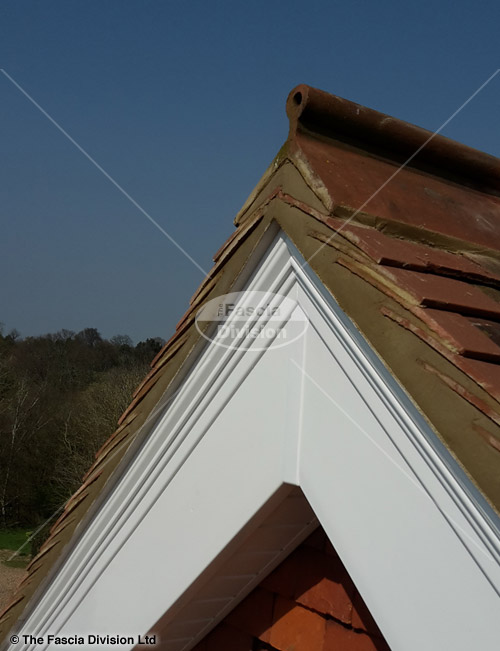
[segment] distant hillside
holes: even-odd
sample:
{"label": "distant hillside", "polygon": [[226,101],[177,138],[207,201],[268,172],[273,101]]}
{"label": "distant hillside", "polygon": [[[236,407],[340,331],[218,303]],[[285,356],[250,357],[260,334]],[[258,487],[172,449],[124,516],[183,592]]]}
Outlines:
{"label": "distant hillside", "polygon": [[0,332],[0,528],[34,527],[48,518],[79,487],[83,475],[91,464],[95,453],[116,427],[117,420],[128,404],[133,391],[147,372],[150,362],[164,342],[159,338],[150,338],[135,345],[127,335],[117,335],[109,340],[103,339],[96,328],[87,328],[77,333],[65,330],[37,337],[20,338],[16,330],[6,335]]}

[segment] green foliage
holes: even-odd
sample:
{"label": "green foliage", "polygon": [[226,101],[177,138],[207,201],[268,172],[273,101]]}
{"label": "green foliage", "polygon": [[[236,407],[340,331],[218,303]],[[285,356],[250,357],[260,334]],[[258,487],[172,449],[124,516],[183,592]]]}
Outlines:
{"label": "green foliage", "polygon": [[117,420],[130,401],[133,390],[147,372],[151,360],[164,343],[162,339],[149,339],[134,346],[129,337],[121,334],[106,341],[95,328],[86,328],[78,333],[65,330],[39,337],[20,338],[17,332],[4,336],[0,331],[0,527],[9,528],[28,526],[34,529],[52,515],[78,487],[96,452],[115,429]]}
{"label": "green foliage", "polygon": [[[0,549],[16,551],[26,543],[31,535],[31,532],[24,529],[19,529],[0,529]],[[20,550],[20,555],[29,555],[31,550],[30,541]]]}

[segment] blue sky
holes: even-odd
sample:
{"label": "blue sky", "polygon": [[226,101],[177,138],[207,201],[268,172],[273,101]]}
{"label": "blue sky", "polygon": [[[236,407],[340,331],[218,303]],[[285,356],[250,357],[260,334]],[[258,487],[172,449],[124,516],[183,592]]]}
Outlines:
{"label": "blue sky", "polygon": [[[209,268],[212,255],[233,230],[232,219],[287,136],[286,95],[297,83],[307,83],[434,131],[500,66],[499,45],[500,5],[497,1],[479,2],[285,2],[271,1],[175,2],[155,0],[53,0],[49,2],[6,0],[0,5],[1,66],[204,268]],[[0,320],[25,336],[67,329],[98,328],[105,337],[127,333],[136,341],[151,336],[169,337],[203,275],[2,75],[0,79],[1,168],[0,201]],[[500,157],[500,74],[442,131],[445,135]]]}

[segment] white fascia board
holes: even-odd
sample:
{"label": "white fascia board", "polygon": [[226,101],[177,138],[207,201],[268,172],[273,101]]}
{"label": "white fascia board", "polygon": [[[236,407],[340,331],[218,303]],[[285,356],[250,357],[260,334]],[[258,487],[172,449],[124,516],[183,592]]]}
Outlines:
{"label": "white fascia board", "polygon": [[[365,347],[338,309],[327,308],[316,293],[301,297],[301,305],[312,322],[306,334],[305,365],[296,372],[305,379],[300,440],[299,484],[339,554],[391,647],[411,651],[449,648],[465,650],[473,648],[496,649],[500,638],[500,575],[498,533],[483,516],[462,484],[450,470],[451,460],[442,461],[432,443],[433,436],[408,400],[399,401],[400,392],[381,369],[374,373],[375,362],[367,363],[372,355],[356,353]],[[329,309],[329,318],[321,320],[315,312]]]}
{"label": "white fascia board", "polygon": [[[134,634],[147,631],[242,530],[279,494],[283,500],[287,491],[283,465],[286,430],[282,418],[287,411],[289,391],[283,366],[289,367],[291,355],[300,363],[302,344],[270,351],[248,352],[248,341],[243,340],[239,348],[227,349],[208,344],[175,394],[164,398],[169,404],[146,441],[133,458],[124,460],[125,472],[97,513],[81,534],[75,546],[23,625],[23,632],[38,636],[92,632]],[[293,295],[296,282],[287,247],[279,238],[259,265],[249,286],[280,293],[284,296]],[[163,568],[164,576],[159,571],[157,553],[147,550],[149,545],[170,560]],[[29,644],[15,648],[35,648]],[[253,524],[254,529],[260,524],[258,518]]]}
{"label": "white fascia board", "polygon": [[[164,412],[140,449],[124,461],[123,473],[28,617],[22,632],[41,636],[93,632],[136,635],[150,630],[164,614],[186,606],[199,590],[206,590],[224,566],[288,494],[291,483],[300,486],[331,539],[390,645],[398,649],[470,649],[471,635],[476,635],[476,648],[490,649],[493,638],[500,639],[499,624],[492,615],[500,605],[500,546],[497,519],[412,404],[285,235],[279,233],[262,259],[254,261],[255,271],[245,289],[270,291],[295,298],[311,322],[303,338],[286,347],[255,352],[246,340],[232,350],[207,343],[175,392],[164,395]],[[213,626],[273,565],[265,564],[211,621]],[[189,650],[208,625],[202,622],[197,632],[194,623],[184,641],[172,642],[168,648]],[[304,516],[300,531],[304,534],[312,521]],[[19,644],[11,649],[32,649],[32,645]]]}

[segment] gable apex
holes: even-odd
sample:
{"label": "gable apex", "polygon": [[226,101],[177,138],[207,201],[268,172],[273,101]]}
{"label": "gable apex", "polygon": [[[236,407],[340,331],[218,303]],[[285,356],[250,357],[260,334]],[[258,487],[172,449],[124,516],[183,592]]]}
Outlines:
{"label": "gable apex", "polygon": [[[188,651],[317,526],[317,517],[332,541],[391,647],[411,650],[453,637],[454,648],[470,648],[473,639],[481,639],[485,649],[499,634],[495,617],[500,579],[498,540],[473,504],[466,480],[448,476],[446,460],[422,419],[378,361],[347,317],[309,272],[294,246],[283,234],[276,235],[245,288],[293,295],[311,322],[303,337],[290,346],[253,353],[245,343],[231,351],[210,344],[198,356],[143,445],[124,466],[124,473],[76,545],[23,628],[38,635],[53,629],[62,635],[91,628],[104,634],[119,630],[128,635],[161,629],[164,648]],[[416,626],[413,599],[421,599],[419,631],[409,640],[405,632]],[[464,614],[480,602],[481,608],[473,627]],[[145,540],[162,552],[162,564],[144,548]],[[126,594],[128,599],[109,604],[109,593]],[[437,574],[441,578],[429,596],[428,584]],[[412,601],[399,599],[411,584]],[[445,600],[451,607],[445,614],[436,607]]]}
{"label": "gable apex", "polygon": [[[90,628],[103,634],[161,632],[163,649],[190,651],[320,523],[337,551],[391,648],[415,651],[424,648],[496,648],[500,633],[497,615],[500,591],[500,476],[497,456],[500,449],[500,202],[496,189],[498,161],[436,136],[431,139],[420,129],[302,85],[289,97],[290,137],[236,219],[237,229],[215,255],[214,264],[120,420],[118,429],[102,446],[80,489],[68,502],[10,607],[1,617],[2,634],[14,625],[25,632],[69,634]],[[275,338],[257,342],[250,328],[270,324],[269,315],[237,313],[251,333],[224,347],[216,320],[199,325],[200,310],[227,295],[272,294],[273,306],[295,305],[308,322],[302,333],[275,347]],[[286,308],[274,333],[287,329],[295,310]],[[402,161],[412,146],[424,149]]]}

